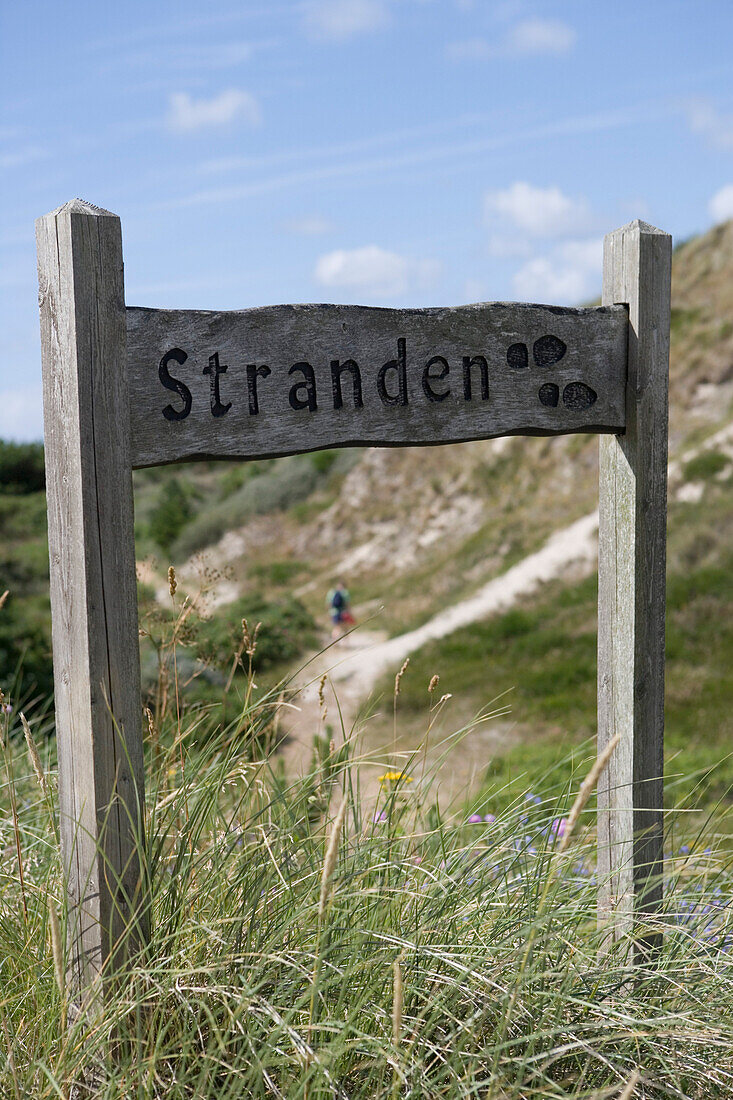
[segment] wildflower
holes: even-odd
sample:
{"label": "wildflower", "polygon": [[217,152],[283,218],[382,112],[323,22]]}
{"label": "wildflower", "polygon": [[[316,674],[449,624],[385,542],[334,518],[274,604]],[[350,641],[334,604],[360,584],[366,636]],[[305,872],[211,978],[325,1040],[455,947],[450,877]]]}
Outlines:
{"label": "wildflower", "polygon": [[387,821],[387,814],[383,811],[375,811],[373,818],[373,824],[379,824],[383,823]]}
{"label": "wildflower", "polygon": [[472,814],[467,820],[467,824],[482,824],[483,820],[482,816],[478,814]]}
{"label": "wildflower", "polygon": [[490,813],[491,814],[484,815],[483,821],[488,824],[492,824],[495,823],[496,819],[495,815]]}
{"label": "wildflower", "polygon": [[383,785],[389,782],[397,783],[397,782],[402,781],[405,783],[409,783],[413,782],[412,777],[408,776],[403,772],[389,771],[379,777],[379,782]]}
{"label": "wildflower", "polygon": [[559,839],[564,836],[567,828],[567,819],[563,818],[555,818],[551,823],[549,827],[549,834],[552,839]]}

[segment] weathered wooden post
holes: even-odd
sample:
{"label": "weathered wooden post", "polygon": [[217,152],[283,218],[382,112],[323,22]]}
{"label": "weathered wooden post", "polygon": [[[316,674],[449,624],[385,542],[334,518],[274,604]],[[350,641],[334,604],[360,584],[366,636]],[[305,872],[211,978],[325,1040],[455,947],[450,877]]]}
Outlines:
{"label": "weathered wooden post", "polygon": [[76,199],[37,221],[37,236],[42,342],[46,464],[61,840],[69,903],[69,981],[77,1002],[99,1002],[107,978],[118,972],[146,934],[143,853],[143,779],[139,660],[135,568],[121,228],[119,217]]}
{"label": "weathered wooden post", "polygon": [[633,932],[637,960],[644,961],[660,938],[653,930],[653,917],[662,900],[663,842],[663,767],[667,446],[671,255],[671,237],[643,222],[635,221],[604,238],[603,304],[626,304],[629,310],[626,433],[600,438],[599,527],[598,722],[599,752],[617,732],[622,738],[599,784],[599,921],[608,931],[605,946]]}

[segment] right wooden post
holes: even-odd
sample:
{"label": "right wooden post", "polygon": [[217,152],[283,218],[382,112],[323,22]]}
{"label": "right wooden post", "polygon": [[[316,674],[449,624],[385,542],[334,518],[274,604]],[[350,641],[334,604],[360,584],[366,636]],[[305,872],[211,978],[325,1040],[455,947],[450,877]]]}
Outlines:
{"label": "right wooden post", "polygon": [[671,237],[641,221],[635,221],[606,236],[604,244],[603,305],[626,304],[629,310],[628,367],[625,434],[600,436],[599,518],[598,724],[599,753],[617,732],[622,738],[598,786],[598,837],[599,923],[606,932],[604,949],[632,933],[636,962],[649,960],[660,940],[653,921],[662,901],[663,841],[663,771],[667,448],[671,257]]}

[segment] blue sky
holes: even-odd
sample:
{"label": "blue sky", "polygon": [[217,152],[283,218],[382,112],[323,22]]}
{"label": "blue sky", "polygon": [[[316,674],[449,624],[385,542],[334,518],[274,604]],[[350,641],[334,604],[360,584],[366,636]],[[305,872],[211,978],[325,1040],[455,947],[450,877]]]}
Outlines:
{"label": "blue sky", "polygon": [[0,17],[2,116],[0,122],[0,437],[41,438],[40,362],[33,220],[77,194],[122,216],[128,304],[226,309],[299,300],[401,305],[457,304],[477,300],[529,300],[573,304],[599,293],[602,234],[638,216],[682,238],[733,215],[733,6],[729,0],[622,0],[607,6],[584,0],[246,0],[231,2],[5,2]]}

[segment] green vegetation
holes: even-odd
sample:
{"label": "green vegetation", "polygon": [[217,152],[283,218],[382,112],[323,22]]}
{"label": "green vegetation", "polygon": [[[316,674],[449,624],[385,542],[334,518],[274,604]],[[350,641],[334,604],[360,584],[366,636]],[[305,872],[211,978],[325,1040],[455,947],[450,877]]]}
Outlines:
{"label": "green vegetation", "polygon": [[257,646],[252,665],[258,672],[291,663],[316,644],[315,623],[301,602],[292,597],[272,601],[256,597],[238,600],[224,606],[212,618],[199,622],[197,648],[200,658],[222,669],[231,664],[231,656],[242,640],[242,621],[246,619],[250,632],[257,630]]}
{"label": "green vegetation", "polygon": [[173,544],[191,518],[193,513],[190,491],[178,478],[171,478],[169,482],[160,489],[156,506],[151,515],[148,526],[148,534],[162,551],[168,555]]}
{"label": "green vegetation", "polygon": [[49,696],[52,690],[52,676],[44,463],[42,445],[0,443],[0,595],[7,590],[4,605],[0,611],[0,688],[16,701],[19,693],[18,682],[22,679],[26,695]]}
{"label": "green vegetation", "polygon": [[684,476],[690,481],[711,479],[731,465],[731,461],[726,455],[714,450],[704,450],[684,465]]}
{"label": "green vegetation", "polygon": [[691,308],[673,307],[671,311],[671,333],[673,338],[678,338],[696,327],[701,318],[701,310],[698,308]]}
{"label": "green vegetation", "polygon": [[[288,675],[291,668],[316,642],[315,622],[303,604],[292,596],[275,598],[249,597],[226,604],[207,617],[197,612],[195,603],[174,596],[168,607],[161,607],[148,592],[143,591],[140,620],[142,629],[141,646],[143,699],[158,721],[173,694],[206,717],[205,726],[223,722],[236,706],[231,700],[243,699],[251,689],[256,697],[266,697],[270,686]],[[259,686],[250,688],[249,675],[256,672]]]}
{"label": "green vegetation", "polygon": [[[574,586],[548,585],[529,606],[470,626],[428,645],[412,656],[409,672],[402,680],[400,706],[403,719],[419,725],[425,713],[428,681],[435,672],[440,674],[441,691],[450,692],[462,705],[477,712],[501,694],[519,728],[519,744],[493,758],[487,773],[490,781],[505,784],[504,801],[509,801],[523,784],[532,784],[562,761],[569,767],[568,753],[594,733],[596,722],[596,579],[592,577]],[[703,564],[683,575],[673,574],[668,581],[666,743],[668,781],[675,800],[685,798],[697,786],[700,799],[709,804],[733,796],[733,757],[730,753],[730,669],[733,665],[733,554],[729,551],[717,566]]]}
{"label": "green vegetation", "polygon": [[45,472],[43,447],[39,444],[22,444],[0,441],[0,484],[3,494],[33,494],[45,490]]}
{"label": "green vegetation", "polygon": [[[38,1100],[90,1094],[105,1100],[131,1096],[162,1100],[345,1096],[373,1100],[404,1097],[609,1100],[638,1079],[648,1100],[724,1096],[733,1075],[733,1027],[728,1009],[733,995],[732,869],[715,847],[714,824],[668,861],[661,956],[650,971],[639,967],[633,989],[628,981],[625,940],[599,962],[592,815],[582,809],[576,834],[566,833],[568,808],[583,773],[575,769],[550,795],[519,797],[495,817],[500,790],[489,786],[480,814],[440,817],[433,796],[436,775],[424,772],[419,755],[383,778],[376,809],[360,799],[358,745],[328,745],[329,730],[314,730],[313,769],[301,779],[285,781],[261,734],[278,699],[276,692],[254,705],[251,678],[235,703],[237,718],[224,726],[165,691],[147,741],[147,839],[140,853],[149,870],[152,937],[145,954],[134,960],[127,985],[109,988],[102,1018],[73,1012],[63,956],[70,950],[60,855],[55,837],[56,785],[52,739],[41,743],[42,788],[30,768],[16,715],[0,715],[0,806],[8,837],[0,877],[4,913],[0,926],[0,1095]],[[505,636],[527,638],[526,622],[516,620]]]}

